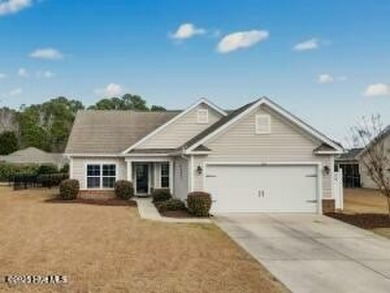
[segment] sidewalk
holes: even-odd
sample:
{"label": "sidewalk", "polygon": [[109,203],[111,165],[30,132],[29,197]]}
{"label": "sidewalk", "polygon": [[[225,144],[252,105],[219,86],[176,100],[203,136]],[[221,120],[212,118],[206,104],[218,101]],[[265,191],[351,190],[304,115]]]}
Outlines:
{"label": "sidewalk", "polygon": [[138,209],[139,214],[142,219],[145,219],[157,221],[173,223],[203,223],[208,224],[212,223],[212,221],[208,219],[198,218],[173,218],[165,217],[161,216],[157,209],[155,207],[153,203],[151,198],[136,198],[134,199],[137,203]]}

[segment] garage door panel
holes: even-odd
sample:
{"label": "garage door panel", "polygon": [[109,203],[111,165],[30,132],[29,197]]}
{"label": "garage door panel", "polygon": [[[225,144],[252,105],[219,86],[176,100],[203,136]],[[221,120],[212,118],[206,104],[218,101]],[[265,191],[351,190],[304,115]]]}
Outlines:
{"label": "garage door panel", "polygon": [[213,198],[212,212],[216,213],[220,212],[316,212],[317,208],[317,170],[316,166],[270,166],[242,165],[238,166],[228,165],[209,165],[206,169],[206,190],[212,194]]}

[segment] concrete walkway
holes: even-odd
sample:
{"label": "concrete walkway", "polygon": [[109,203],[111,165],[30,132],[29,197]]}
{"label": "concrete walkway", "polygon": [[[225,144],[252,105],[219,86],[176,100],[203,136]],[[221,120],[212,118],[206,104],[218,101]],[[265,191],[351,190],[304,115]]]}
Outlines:
{"label": "concrete walkway", "polygon": [[341,293],[345,292],[362,293],[374,292],[379,293],[390,293],[390,240],[361,229],[322,215],[294,214],[254,214],[240,215],[236,214],[219,216],[215,218],[215,222],[234,240],[260,262],[277,278],[295,293],[307,292],[326,293],[333,292]]}
{"label": "concrete walkway", "polygon": [[209,219],[195,218],[175,218],[165,217],[161,216],[157,209],[155,207],[153,203],[151,198],[134,198],[137,203],[139,214],[142,219],[145,219],[157,221],[173,223],[212,223]]}

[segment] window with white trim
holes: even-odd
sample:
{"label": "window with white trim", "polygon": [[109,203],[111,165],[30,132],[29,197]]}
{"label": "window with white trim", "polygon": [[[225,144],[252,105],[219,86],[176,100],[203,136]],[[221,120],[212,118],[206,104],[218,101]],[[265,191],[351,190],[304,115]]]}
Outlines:
{"label": "window with white trim", "polygon": [[271,119],[270,115],[264,114],[257,114],[255,120],[255,130],[256,134],[267,134],[271,133]]}
{"label": "window with white trim", "polygon": [[197,114],[197,123],[207,123],[209,122],[208,115],[208,109],[198,109]]}
{"label": "window with white trim", "polygon": [[92,189],[109,189],[113,188],[116,180],[116,164],[88,164],[86,169],[87,177],[87,188]]}
{"label": "window with white trim", "polygon": [[161,166],[161,178],[161,188],[169,188],[170,186],[170,167],[169,163],[162,163]]}

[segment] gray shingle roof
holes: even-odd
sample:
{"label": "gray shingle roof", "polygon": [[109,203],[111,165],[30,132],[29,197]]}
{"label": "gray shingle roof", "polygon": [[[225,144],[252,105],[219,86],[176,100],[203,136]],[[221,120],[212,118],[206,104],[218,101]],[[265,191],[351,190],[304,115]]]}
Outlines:
{"label": "gray shingle roof", "polygon": [[65,153],[80,154],[88,153],[107,154],[116,154],[123,151],[154,130],[180,113],[180,111],[150,112],[126,111],[107,111],[86,110],[78,112],[69,138]]}
{"label": "gray shingle roof", "polygon": [[353,160],[357,159],[356,156],[364,149],[362,148],[354,148],[347,151],[347,152],[339,156],[339,157],[335,159],[339,161],[341,160],[345,161],[346,160]]}
{"label": "gray shingle roof", "polygon": [[28,148],[20,150],[5,156],[0,156],[0,161],[16,164],[49,164],[62,165],[66,163],[67,159],[60,153],[49,153],[41,150],[34,147],[28,147]]}

